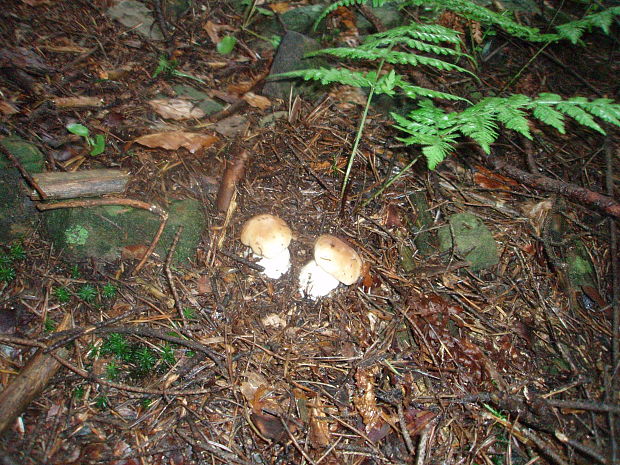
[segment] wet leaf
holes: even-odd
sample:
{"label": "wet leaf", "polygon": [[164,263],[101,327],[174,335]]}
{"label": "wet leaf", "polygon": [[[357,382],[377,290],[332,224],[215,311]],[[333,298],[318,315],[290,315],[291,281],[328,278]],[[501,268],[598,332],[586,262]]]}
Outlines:
{"label": "wet leaf", "polygon": [[172,119],[177,121],[191,119],[198,119],[205,116],[205,112],[191,101],[180,99],[156,99],[148,101],[148,104],[162,117],[166,119]]}
{"label": "wet leaf", "polygon": [[329,421],[327,421],[323,406],[320,396],[317,396],[311,405],[309,405],[310,421],[309,425],[310,429],[309,439],[312,446],[317,448],[322,447],[327,447],[330,443]]}
{"label": "wet leaf", "polygon": [[381,419],[382,409],[377,405],[374,384],[374,378],[379,369],[377,366],[366,369],[358,369],[355,375],[356,385],[360,394],[353,398],[353,402],[358,412],[361,416],[365,427],[365,431],[369,434],[374,431],[380,430],[385,422]]}
{"label": "wet leaf", "polygon": [[140,144],[152,148],[161,148],[169,150],[176,150],[182,147],[186,148],[190,153],[194,153],[200,149],[209,147],[219,140],[216,136],[180,131],[170,131],[172,132],[155,133],[139,137],[134,141]]}
{"label": "wet leaf", "polygon": [[251,92],[248,92],[242,97],[250,106],[264,110],[271,106],[271,102],[267,97],[257,95]]}

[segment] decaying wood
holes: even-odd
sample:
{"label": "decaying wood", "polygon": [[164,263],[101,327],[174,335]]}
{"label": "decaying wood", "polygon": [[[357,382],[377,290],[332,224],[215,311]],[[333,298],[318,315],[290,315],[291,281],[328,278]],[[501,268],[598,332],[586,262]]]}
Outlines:
{"label": "decaying wood", "polygon": [[[19,374],[0,394],[0,434],[15,421],[15,420],[43,390],[59,369],[61,365],[52,355],[44,353],[43,349],[39,349]],[[70,329],[71,323],[71,314],[67,313],[58,327],[58,331]],[[61,357],[66,356],[66,350],[61,348],[58,352]]]}
{"label": "decaying wood", "polygon": [[14,165],[28,183],[35,191],[39,193],[41,199],[46,199],[47,197],[43,191],[32,177],[29,172],[25,170],[18,159],[6,148],[0,144],[0,152],[4,153]]}
{"label": "decaying wood", "polygon": [[561,194],[576,202],[598,208],[608,214],[616,217],[620,217],[620,204],[612,198],[607,196],[584,188],[571,183],[561,181],[537,174],[531,174],[512,166],[506,161],[492,155],[488,160],[495,170],[503,174],[531,187]]}
{"label": "decaying wood", "polygon": [[249,158],[249,152],[244,150],[234,157],[225,170],[219,189],[217,196],[217,207],[219,211],[223,212],[227,211],[237,184],[244,175],[246,162]]}
{"label": "decaying wood", "polygon": [[[129,179],[129,172],[112,169],[95,169],[73,172],[48,172],[34,175],[34,180],[46,195],[48,199],[63,199],[98,196],[106,194],[117,193],[123,192]],[[37,192],[32,192],[30,196],[32,200],[40,200],[41,198]]]}

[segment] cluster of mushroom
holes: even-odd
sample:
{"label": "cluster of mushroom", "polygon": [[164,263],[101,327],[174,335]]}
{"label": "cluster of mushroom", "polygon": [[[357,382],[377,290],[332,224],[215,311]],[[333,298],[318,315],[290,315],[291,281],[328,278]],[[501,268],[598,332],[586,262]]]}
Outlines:
{"label": "cluster of mushroom", "polygon": [[[341,283],[348,285],[355,283],[361,275],[362,261],[357,252],[341,239],[332,235],[326,234],[320,236],[314,243],[313,260],[309,261],[300,271],[299,282],[300,292],[309,298],[314,300],[327,295]],[[255,256],[261,260],[257,263],[265,268],[263,272],[269,278],[278,279],[290,269],[290,253],[288,248],[293,236],[291,229],[281,218],[268,214],[262,214],[250,218],[245,224],[241,232],[241,242],[252,249]]]}

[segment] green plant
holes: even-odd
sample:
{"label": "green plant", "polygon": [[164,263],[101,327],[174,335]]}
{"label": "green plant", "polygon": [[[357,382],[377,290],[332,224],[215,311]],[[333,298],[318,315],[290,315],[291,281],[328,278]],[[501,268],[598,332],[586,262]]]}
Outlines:
{"label": "green plant", "polygon": [[104,152],[105,148],[105,136],[102,134],[98,134],[94,137],[90,136],[90,132],[88,128],[81,124],[77,123],[73,123],[66,126],[67,130],[72,133],[84,138],[90,148],[90,155],[95,156],[99,155]]}
{"label": "green plant", "polygon": [[107,409],[109,406],[109,400],[107,396],[105,395],[101,395],[96,398],[95,399],[95,407],[101,410]]}
{"label": "green plant", "polygon": [[16,276],[16,272],[12,265],[9,265],[3,264],[1,265],[0,266],[0,281],[8,282],[13,280]]}
{"label": "green plant", "polygon": [[101,293],[102,297],[108,299],[110,299],[116,296],[117,290],[116,286],[110,283],[106,283],[102,288]]}
{"label": "green plant", "polygon": [[84,386],[77,386],[73,391],[73,397],[77,400],[83,399],[85,392]]}
{"label": "green plant", "polygon": [[65,287],[58,287],[53,289],[53,295],[57,298],[60,303],[67,303],[70,299],[71,295],[67,288]]}
{"label": "green plant", "polygon": [[119,359],[125,361],[130,361],[132,357],[132,350],[124,335],[117,333],[110,333],[103,342],[100,352],[103,355],[113,355]]}
{"label": "green plant", "polygon": [[152,370],[156,363],[157,362],[157,358],[154,352],[150,348],[143,346],[134,351],[134,361],[138,374],[143,374],[147,373]]}
{"label": "green plant", "polygon": [[[430,169],[434,169],[453,149],[459,138],[463,136],[471,138],[489,154],[491,144],[499,137],[500,125],[531,139],[530,123],[531,117],[564,133],[566,115],[580,124],[601,133],[606,133],[595,119],[620,127],[620,105],[603,98],[590,101],[582,97],[563,99],[558,95],[546,93],[533,97],[517,94],[501,97],[488,97],[472,102],[462,97],[412,85],[405,76],[393,70],[383,72],[384,64],[418,66],[422,65],[444,71],[473,74],[464,68],[447,60],[474,59],[459,50],[461,40],[458,32],[436,25],[413,23],[368,36],[358,47],[327,48],[307,55],[327,54],[342,59],[375,63],[376,71],[360,72],[343,67],[300,70],[279,75],[274,78],[293,77],[319,81],[323,84],[337,83],[370,89],[346,168],[341,194],[345,192],[371,101],[377,93],[392,96],[397,93],[416,102],[417,108],[405,115],[391,113],[397,128],[407,135],[399,139],[409,145],[420,145]],[[470,19],[501,28],[509,34],[526,40],[549,43],[567,39],[574,43],[578,42],[582,34],[593,27],[600,27],[606,34],[614,17],[620,14],[620,6],[586,16],[580,20],[556,27],[557,34],[541,33],[538,29],[520,25],[508,15],[496,13],[467,0],[406,0],[399,2],[402,6],[429,5],[450,10]],[[338,7],[366,3],[368,0],[339,0],[328,7],[318,19],[317,23]],[[459,101],[464,110],[448,112],[434,105],[436,99]],[[382,6],[387,0],[372,0],[372,6]]]}
{"label": "green plant", "polygon": [[164,74],[173,77],[179,77],[191,79],[201,83],[206,84],[204,80],[178,70],[178,62],[175,60],[170,60],[164,56],[160,56],[158,61],[158,65],[153,73],[153,78],[155,78],[160,74]]}
{"label": "green plant", "polygon": [[161,359],[166,365],[171,366],[176,362],[176,357],[175,359],[174,351],[170,344],[166,343],[161,348]]}
{"label": "green plant", "polygon": [[106,375],[110,380],[114,380],[118,378],[119,374],[119,367],[116,362],[112,361],[106,365]]}
{"label": "green plant", "polygon": [[86,285],[81,286],[79,290],[77,291],[76,295],[83,300],[88,303],[92,303],[98,295],[97,290],[94,286],[89,284],[84,284]]}
{"label": "green plant", "polygon": [[184,309],[183,307],[183,315],[185,319],[190,320],[195,318],[195,311],[193,308],[189,307],[185,307]]}
{"label": "green plant", "polygon": [[44,332],[49,333],[53,332],[55,330],[56,326],[56,322],[54,322],[51,318],[47,317],[46,318],[44,322],[43,327]]}
{"label": "green plant", "polygon": [[77,264],[73,264],[70,270],[70,272],[71,278],[76,279],[78,279],[81,275],[81,273]]}
{"label": "green plant", "polygon": [[230,54],[233,50],[238,40],[233,36],[229,35],[222,38],[218,44],[217,42],[216,48],[218,52],[223,55]]}

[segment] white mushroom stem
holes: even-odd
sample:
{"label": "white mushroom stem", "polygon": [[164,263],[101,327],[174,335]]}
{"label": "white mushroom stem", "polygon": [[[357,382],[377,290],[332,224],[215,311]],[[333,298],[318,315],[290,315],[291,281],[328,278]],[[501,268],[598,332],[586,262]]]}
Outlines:
{"label": "white mushroom stem", "polygon": [[310,299],[314,300],[327,295],[333,290],[337,288],[340,283],[340,281],[319,267],[315,260],[311,260],[301,269],[299,277],[299,286],[300,292]]}
{"label": "white mushroom stem", "polygon": [[263,273],[269,278],[274,279],[278,279],[289,270],[290,266],[290,253],[287,247],[278,255],[274,257],[270,258],[256,256],[262,258],[256,263],[259,265],[264,267]]}

